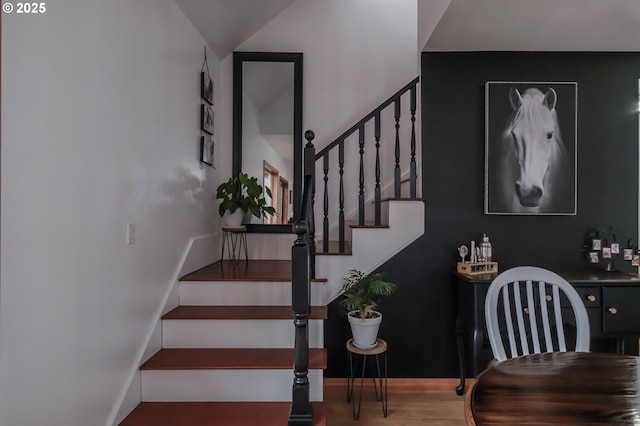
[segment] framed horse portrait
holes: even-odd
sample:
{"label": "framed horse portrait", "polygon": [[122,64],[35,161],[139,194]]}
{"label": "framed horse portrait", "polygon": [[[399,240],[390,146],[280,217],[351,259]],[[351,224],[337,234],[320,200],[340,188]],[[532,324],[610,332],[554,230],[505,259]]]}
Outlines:
{"label": "framed horse portrait", "polygon": [[577,204],[577,82],[524,82],[490,81],[485,86],[486,123],[485,132],[485,214],[510,215],[576,215]]}

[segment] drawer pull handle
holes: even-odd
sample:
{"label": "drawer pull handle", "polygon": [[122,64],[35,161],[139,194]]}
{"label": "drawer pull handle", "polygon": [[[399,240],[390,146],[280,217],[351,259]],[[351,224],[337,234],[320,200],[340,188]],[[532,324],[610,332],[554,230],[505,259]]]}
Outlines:
{"label": "drawer pull handle", "polygon": [[616,315],[618,311],[617,310],[615,307],[612,307],[608,308],[608,310],[612,315]]}
{"label": "drawer pull handle", "polygon": [[595,302],[596,300],[596,296],[594,295],[588,295],[587,298],[590,302]]}
{"label": "drawer pull handle", "polygon": [[524,313],[528,315],[529,313],[529,308],[527,307],[525,308],[524,309]]}
{"label": "drawer pull handle", "polygon": [[551,302],[553,298],[552,297],[551,295],[547,294],[545,297],[545,298],[547,302]]}

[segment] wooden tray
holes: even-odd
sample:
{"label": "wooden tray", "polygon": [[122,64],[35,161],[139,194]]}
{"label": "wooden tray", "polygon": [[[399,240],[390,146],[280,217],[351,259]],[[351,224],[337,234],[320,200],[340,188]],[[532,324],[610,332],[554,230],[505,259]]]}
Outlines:
{"label": "wooden tray", "polygon": [[498,272],[498,262],[485,262],[479,263],[457,262],[457,272],[462,274],[471,275],[476,275],[494,273]]}

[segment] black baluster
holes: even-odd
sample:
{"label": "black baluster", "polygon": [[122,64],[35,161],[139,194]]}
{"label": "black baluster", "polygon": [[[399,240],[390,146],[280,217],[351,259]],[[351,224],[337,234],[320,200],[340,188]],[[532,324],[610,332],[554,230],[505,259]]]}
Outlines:
{"label": "black baluster", "polygon": [[315,136],[314,132],[310,130],[307,130],[304,135],[307,140],[304,151],[304,175],[311,176],[311,194],[310,207],[307,220],[308,226],[308,234],[307,232],[310,255],[310,270],[311,278],[316,278],[315,265],[315,255],[316,251],[315,234],[315,213],[314,209],[315,197],[315,148],[312,142]]}
{"label": "black baluster", "polygon": [[324,201],[323,236],[323,252],[326,253],[329,251],[329,223],[328,214],[329,206],[328,183],[329,161],[329,153],[327,152],[323,157],[324,184]]}
{"label": "black baluster", "polygon": [[339,232],[339,252],[344,254],[345,250],[345,229],[344,206],[344,184],[343,180],[344,170],[344,139],[338,144],[339,152],[339,174],[340,178],[339,187],[339,222],[338,226]]}
{"label": "black baluster", "polygon": [[365,135],[364,128],[363,124],[359,129],[359,151],[360,157],[359,180],[359,225],[364,225],[365,218],[364,205],[364,161],[363,157],[364,153],[364,139]]}
{"label": "black baluster", "polygon": [[381,175],[380,158],[380,154],[379,150],[380,146],[380,135],[381,131],[380,122],[380,113],[378,112],[375,116],[375,146],[376,150],[375,171],[375,187],[374,198],[375,207],[374,205],[375,213],[375,225],[380,227],[381,223],[381,194],[380,179]]}
{"label": "black baluster", "polygon": [[394,198],[401,198],[401,184],[400,161],[400,142],[399,133],[400,123],[399,125],[400,117],[400,98],[398,97],[395,101],[395,127],[396,131],[395,148],[395,159],[394,182]]}
{"label": "black baluster", "polygon": [[416,138],[415,127],[416,99],[416,86],[414,85],[411,89],[411,107],[411,121],[412,125],[411,138],[411,149],[410,172],[410,198],[416,198],[416,184],[417,180],[416,161]]}

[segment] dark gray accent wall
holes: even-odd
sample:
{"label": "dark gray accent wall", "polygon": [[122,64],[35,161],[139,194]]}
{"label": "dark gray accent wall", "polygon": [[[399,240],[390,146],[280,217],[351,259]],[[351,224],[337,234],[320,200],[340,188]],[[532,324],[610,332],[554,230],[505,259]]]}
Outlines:
{"label": "dark gray accent wall", "polygon": [[[399,284],[399,290],[379,304],[384,316],[380,334],[389,344],[389,377],[456,377],[458,373],[455,339],[455,291],[450,274],[458,258],[456,248],[487,233],[493,244],[494,257],[502,270],[512,266],[530,264],[557,270],[587,268],[581,249],[586,233],[593,227],[613,226],[620,238],[632,238],[637,245],[638,223],[638,82],[640,76],[640,53],[563,52],[435,52],[422,54],[422,163],[421,168],[423,195],[426,200],[425,235],[380,267],[386,279]],[[485,85],[486,81],[573,81],[578,83],[577,114],[578,201],[576,216],[500,216],[484,214]],[[347,377],[345,341],[351,336],[346,320],[335,302],[330,305],[329,319],[325,323],[325,340],[330,355],[326,377]]]}

